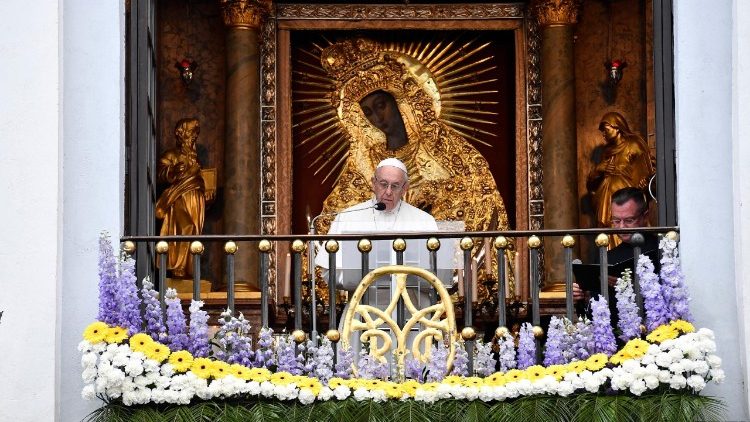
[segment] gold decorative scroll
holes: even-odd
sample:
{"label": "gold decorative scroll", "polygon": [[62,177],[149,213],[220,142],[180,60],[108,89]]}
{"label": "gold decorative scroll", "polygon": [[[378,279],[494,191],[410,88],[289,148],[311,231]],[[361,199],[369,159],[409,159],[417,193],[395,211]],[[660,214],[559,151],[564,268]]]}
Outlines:
{"label": "gold decorative scroll", "polygon": [[[386,354],[393,352],[395,357],[399,374],[403,374],[404,362],[407,351],[407,336],[416,324],[421,324],[422,328],[409,349],[415,359],[425,362],[429,360],[433,341],[447,341],[449,352],[445,367],[450,369],[455,355],[454,340],[456,333],[456,322],[451,298],[439,279],[429,271],[419,268],[400,265],[392,265],[376,269],[365,276],[351,297],[348,310],[344,316],[343,325],[342,342],[346,348],[353,333],[361,331],[360,340],[370,342],[370,354],[382,362],[386,362]],[[360,303],[365,292],[380,277],[394,274],[396,278],[396,289],[392,293],[390,301],[385,310]],[[436,304],[420,309],[415,307],[406,289],[407,275],[414,275],[429,282],[436,292],[439,299]],[[400,327],[392,317],[400,298],[403,299],[408,316],[404,326]],[[392,332],[396,339],[396,349],[392,350],[392,340],[388,331]],[[362,319],[354,319],[357,315]]]}
{"label": "gold decorative scroll", "polygon": [[572,25],[577,23],[578,12],[581,4],[581,0],[535,0],[531,7],[532,13],[540,26],[549,26]]}
{"label": "gold decorative scroll", "polygon": [[219,0],[224,23],[228,27],[254,29],[260,29],[264,16],[268,14],[272,6],[272,0]]}

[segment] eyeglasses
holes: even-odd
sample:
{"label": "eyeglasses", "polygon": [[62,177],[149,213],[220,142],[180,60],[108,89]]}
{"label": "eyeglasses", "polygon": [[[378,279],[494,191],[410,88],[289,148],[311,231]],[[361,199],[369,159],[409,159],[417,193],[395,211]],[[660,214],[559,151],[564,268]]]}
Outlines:
{"label": "eyeglasses", "polygon": [[634,217],[626,218],[622,219],[616,218],[611,219],[611,223],[614,227],[615,226],[622,224],[629,226],[634,224],[640,221],[640,216],[638,217]]}
{"label": "eyeglasses", "polygon": [[396,183],[388,183],[387,181],[378,179],[379,178],[375,178],[376,184],[382,191],[386,191],[390,188],[392,192],[396,193],[401,191],[404,187],[405,183],[398,184]]}

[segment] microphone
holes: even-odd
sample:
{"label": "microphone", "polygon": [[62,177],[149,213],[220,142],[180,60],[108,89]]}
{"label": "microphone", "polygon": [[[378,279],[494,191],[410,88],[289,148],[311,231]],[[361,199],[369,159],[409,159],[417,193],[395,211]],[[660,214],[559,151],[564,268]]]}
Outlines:
{"label": "microphone", "polygon": [[372,209],[379,211],[382,211],[386,209],[386,205],[382,202],[378,202],[373,205],[361,208],[346,210],[339,212],[326,213],[322,213],[313,218],[310,223],[309,232],[311,234],[316,234],[315,229],[315,223],[319,218],[324,216],[329,217],[347,213],[367,210]]}

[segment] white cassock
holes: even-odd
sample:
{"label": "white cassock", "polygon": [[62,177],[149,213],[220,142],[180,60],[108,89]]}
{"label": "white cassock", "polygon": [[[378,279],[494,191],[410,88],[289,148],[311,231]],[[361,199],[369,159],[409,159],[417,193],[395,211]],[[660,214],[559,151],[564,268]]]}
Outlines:
{"label": "white cassock", "polygon": [[[332,235],[337,234],[407,232],[417,232],[438,233],[438,225],[432,216],[402,200],[392,211],[378,211],[374,209],[375,198],[348,208],[337,215],[332,223],[328,233]],[[391,279],[385,278],[374,283],[368,291],[370,304],[385,309],[391,296]],[[391,248],[392,240],[385,240],[380,245],[387,242],[387,248],[374,246],[370,259],[370,269],[395,263]],[[431,287],[425,280],[417,284],[407,282],[413,303],[418,309],[429,306],[429,292]],[[361,273],[339,271],[337,275],[337,288],[346,290],[351,293],[355,291],[361,280]],[[329,255],[321,246],[315,260],[315,264],[324,268],[329,268]],[[426,249],[426,239],[409,239],[407,243],[407,250]],[[342,269],[344,249],[340,246],[336,264],[337,269]],[[356,241],[347,242],[346,251],[356,251]],[[351,343],[355,350],[359,349],[356,339],[352,339]],[[339,330],[343,330],[343,316],[340,318]],[[349,307],[348,302],[341,315],[345,315]],[[388,255],[383,257],[383,251]]]}

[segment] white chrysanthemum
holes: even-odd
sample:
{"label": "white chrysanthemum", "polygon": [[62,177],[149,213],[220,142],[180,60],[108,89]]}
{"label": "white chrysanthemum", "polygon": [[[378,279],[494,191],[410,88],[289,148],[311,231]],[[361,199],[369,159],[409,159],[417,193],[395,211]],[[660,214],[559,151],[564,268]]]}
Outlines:
{"label": "white chrysanthemum", "polygon": [[575,388],[574,388],[572,383],[568,381],[561,381],[557,383],[556,388],[556,393],[560,395],[561,396],[566,397],[575,392]]}
{"label": "white chrysanthemum", "polygon": [[95,380],[97,376],[97,368],[95,367],[89,367],[91,368],[87,368],[82,371],[82,379],[84,383],[93,383]]}
{"label": "white chrysanthemum", "polygon": [[77,346],[77,350],[82,353],[88,353],[92,351],[92,347],[91,343],[86,340],[82,340]]}
{"label": "white chrysanthemum", "polygon": [[712,354],[707,356],[706,361],[712,369],[717,369],[721,367],[722,363],[722,362],[721,358],[715,355]]}
{"label": "white chrysanthemum", "polygon": [[[353,396],[355,400],[360,401],[367,400],[371,398],[370,392],[367,389],[363,388],[356,388],[354,391]],[[416,392],[419,393],[419,390]]]}
{"label": "white chrysanthemum", "polygon": [[487,402],[494,401],[495,397],[494,393],[495,389],[489,386],[483,386],[479,388],[478,393],[478,398],[484,402]]}
{"label": "white chrysanthemum", "polygon": [[696,334],[700,337],[706,338],[707,339],[714,340],[715,338],[714,332],[710,329],[706,328],[700,328],[697,332]]}
{"label": "white chrysanthemum", "polygon": [[145,359],[143,362],[143,366],[145,371],[148,372],[159,372],[160,368],[160,363],[152,359]]}
{"label": "white chrysanthemum", "polygon": [[86,369],[91,367],[95,367],[97,362],[98,356],[98,355],[94,353],[88,352],[89,353],[84,353],[81,357],[81,362],[82,368]]}
{"label": "white chrysanthemum", "polygon": [[472,401],[477,399],[479,395],[479,388],[473,387],[469,387],[465,388],[465,398]]}
{"label": "white chrysanthemum", "polygon": [[669,383],[671,380],[672,374],[667,370],[660,370],[658,374],[658,378],[661,384],[662,383]]}
{"label": "white chrysanthemum", "polygon": [[377,389],[371,391],[371,396],[373,401],[378,402],[384,402],[388,399],[384,390]]}
{"label": "white chrysanthemum", "polygon": [[[417,388],[415,395],[415,400],[424,402],[429,403],[433,403],[437,401],[437,396],[435,392]],[[355,398],[356,396],[356,390],[355,392]]]}
{"label": "white chrysanthemum", "polygon": [[680,375],[676,375],[672,376],[669,382],[670,386],[670,388],[675,389],[681,389],[685,387],[687,382],[686,378],[684,376]]}
{"label": "white chrysanthemum", "polygon": [[260,394],[265,397],[272,397],[274,394],[274,384],[268,381],[263,381],[260,385]]}
{"label": "white chrysanthemum", "polygon": [[655,361],[657,365],[661,367],[666,368],[670,366],[672,362],[671,356],[667,353],[666,352],[662,352],[658,354],[657,354],[655,358]]}
{"label": "white chrysanthemum", "polygon": [[190,390],[188,391],[182,391],[178,393],[178,398],[177,402],[178,404],[187,405],[190,403],[194,396],[194,391]]}
{"label": "white chrysanthemum", "polygon": [[87,400],[91,400],[95,398],[96,396],[96,392],[95,388],[93,384],[86,384],[82,390],[81,394],[83,399]]}
{"label": "white chrysanthemum", "polygon": [[644,381],[642,380],[635,380],[630,386],[629,391],[633,394],[637,396],[639,396],[644,392],[646,391],[646,385]]}
{"label": "white chrysanthemum", "polygon": [[160,371],[161,375],[169,377],[173,376],[175,372],[174,371],[174,366],[170,363],[167,362],[161,366]]}
{"label": "white chrysanthemum", "polygon": [[326,401],[330,400],[333,396],[333,391],[328,387],[322,387],[318,394],[317,399],[321,401]]}
{"label": "white chrysanthemum", "polygon": [[315,396],[311,390],[307,389],[302,389],[299,393],[298,395],[298,399],[301,404],[306,405],[313,403],[315,400]]}
{"label": "white chrysanthemum", "polygon": [[658,376],[654,375],[647,375],[644,377],[644,381],[647,388],[652,390],[658,388],[658,387],[660,383]]}
{"label": "white chrysanthemum", "polygon": [[337,400],[344,400],[350,396],[351,394],[351,390],[348,386],[340,385],[334,389],[333,393]]}
{"label": "white chrysanthemum", "polygon": [[256,381],[248,381],[247,384],[246,393],[255,396],[260,395],[261,391],[260,383]]}
{"label": "white chrysanthemum", "polygon": [[661,351],[660,346],[655,344],[650,344],[646,352],[646,354],[650,356],[655,356],[662,352]]}
{"label": "white chrysanthemum", "polygon": [[698,392],[702,390],[706,385],[706,383],[703,377],[698,375],[691,375],[691,376],[687,378],[687,385],[691,388],[696,392]]}
{"label": "white chrysanthemum", "polygon": [[718,383],[722,383],[725,379],[725,374],[723,370],[721,369],[713,369],[711,370],[710,371],[710,376],[713,381],[718,384]]}
{"label": "white chrysanthemum", "polygon": [[588,391],[593,393],[598,391],[600,386],[600,383],[597,377],[589,377],[584,383],[584,388]]}
{"label": "white chrysanthemum", "polygon": [[93,352],[100,353],[104,352],[107,346],[107,343],[103,342],[98,342],[100,343],[93,344],[91,345],[91,349]]}

